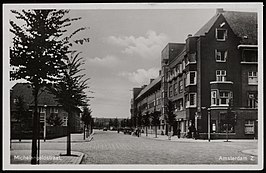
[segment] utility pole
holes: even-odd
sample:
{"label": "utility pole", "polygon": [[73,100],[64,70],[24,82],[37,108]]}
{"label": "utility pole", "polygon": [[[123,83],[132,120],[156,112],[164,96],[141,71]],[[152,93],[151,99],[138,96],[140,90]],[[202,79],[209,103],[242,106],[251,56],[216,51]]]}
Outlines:
{"label": "utility pole", "polygon": [[208,140],[210,143],[211,133],[211,128],[210,130],[211,124],[211,120],[210,109],[208,109]]}

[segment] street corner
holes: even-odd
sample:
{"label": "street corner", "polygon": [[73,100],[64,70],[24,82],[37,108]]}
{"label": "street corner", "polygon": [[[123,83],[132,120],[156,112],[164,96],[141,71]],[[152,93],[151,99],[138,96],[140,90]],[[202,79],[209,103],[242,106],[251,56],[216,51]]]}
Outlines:
{"label": "street corner", "polygon": [[[79,164],[81,163],[84,156],[84,153],[76,151],[72,151],[70,156],[67,156],[63,150],[62,151],[58,150],[42,150],[39,157],[39,164]],[[12,150],[11,153],[10,158],[11,164],[31,164],[31,155],[30,150]]]}

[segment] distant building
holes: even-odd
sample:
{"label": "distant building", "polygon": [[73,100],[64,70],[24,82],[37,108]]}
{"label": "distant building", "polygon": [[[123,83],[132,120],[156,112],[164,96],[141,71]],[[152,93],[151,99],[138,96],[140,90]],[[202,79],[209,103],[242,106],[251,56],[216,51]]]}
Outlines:
{"label": "distant building", "polygon": [[[61,105],[57,102],[54,95],[50,93],[44,88],[42,88],[39,93],[38,98],[38,108],[40,115],[40,128],[41,136],[44,136],[44,130],[46,127],[46,137],[50,137],[63,136],[66,134],[66,129],[68,118],[67,112],[63,110]],[[32,86],[28,83],[17,83],[12,87],[10,96],[11,116],[11,132],[14,136],[18,136],[14,134],[18,134],[17,130],[19,130],[19,122],[15,116],[19,113],[18,108],[16,103],[18,102],[18,98],[21,97],[24,103],[25,108],[30,115],[28,121],[24,125],[26,129],[22,129],[23,131],[27,131],[28,134],[26,138],[31,137],[32,129],[32,119],[34,107],[34,99],[32,93]],[[71,128],[72,133],[81,132],[80,113],[81,112],[78,108],[77,110],[73,115],[72,130]],[[49,124],[49,117],[52,116],[58,117],[61,119],[61,123],[60,120],[53,123],[60,123],[61,125],[57,125],[62,128],[56,127],[51,127],[55,124]],[[26,116],[24,113],[19,116]]]}
{"label": "distant building", "polygon": [[[257,13],[249,12],[224,11],[223,9],[217,9],[217,13],[201,28],[193,35],[189,35],[184,43],[170,43],[162,50],[161,61],[161,75],[153,82],[152,82],[141,90],[138,96],[132,99],[133,105],[131,108],[132,117],[136,117],[136,112],[152,111],[154,106],[161,111],[161,122],[158,130],[165,132],[166,128],[165,118],[167,114],[165,110],[167,102],[171,101],[174,105],[174,113],[176,117],[173,127],[174,134],[178,128],[183,135],[187,134],[189,129],[193,126],[199,132],[202,138],[206,138],[208,130],[208,112],[211,117],[210,127],[213,138],[224,138],[227,126],[226,119],[230,103],[234,124],[229,126],[229,134],[230,138],[257,138],[257,128],[258,112],[257,108],[258,96],[258,53],[257,30]],[[156,100],[160,97],[160,101]]]}

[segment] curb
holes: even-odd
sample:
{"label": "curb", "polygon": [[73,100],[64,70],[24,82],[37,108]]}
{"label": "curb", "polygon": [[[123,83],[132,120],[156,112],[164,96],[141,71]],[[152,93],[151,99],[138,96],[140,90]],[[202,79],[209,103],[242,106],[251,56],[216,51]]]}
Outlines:
{"label": "curb", "polygon": [[85,154],[81,152],[80,151],[81,155],[78,161],[77,160],[77,164],[81,164],[81,163],[83,159]]}

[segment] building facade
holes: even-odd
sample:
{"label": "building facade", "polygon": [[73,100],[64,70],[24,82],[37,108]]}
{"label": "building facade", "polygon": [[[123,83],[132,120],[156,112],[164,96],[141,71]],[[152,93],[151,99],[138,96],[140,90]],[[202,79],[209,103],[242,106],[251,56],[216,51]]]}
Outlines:
{"label": "building facade", "polygon": [[[201,138],[207,138],[207,131],[211,130],[211,138],[224,138],[227,131],[230,138],[257,138],[257,126],[258,112],[257,107],[258,99],[258,53],[257,30],[257,13],[245,12],[224,11],[218,8],[216,14],[193,35],[190,33],[184,43],[170,43],[162,50],[161,61],[161,75],[158,77],[161,81],[161,86],[154,91],[152,83],[146,86],[134,100],[137,105],[142,103],[148,105],[150,100],[144,96],[159,90],[161,98],[161,126],[165,125],[164,119],[167,115],[166,106],[169,101],[173,103],[174,107],[175,121],[173,127],[174,135],[176,129],[180,129],[183,136],[187,136],[189,131],[193,130],[199,132]],[[142,112],[150,108],[149,107],[134,107],[135,112],[141,110]],[[227,123],[229,113],[230,111],[231,123]]]}
{"label": "building facade", "polygon": [[[41,137],[46,138],[50,138],[62,136],[66,135],[67,128],[68,114],[56,100],[54,95],[50,93],[44,88],[42,88],[38,96],[38,109],[40,116],[40,131]],[[32,95],[32,86],[28,83],[17,83],[12,87],[10,96],[11,116],[11,133],[15,137],[18,133],[21,119],[25,119],[25,123],[23,123],[22,131],[23,131],[29,135],[23,135],[27,138],[31,138],[32,132],[32,119],[34,107],[34,99]],[[77,133],[82,132],[81,118],[80,115],[81,111],[78,109],[72,115],[72,126],[71,133]],[[23,103],[23,109],[26,111],[20,112],[18,106],[18,105],[19,97]]]}

